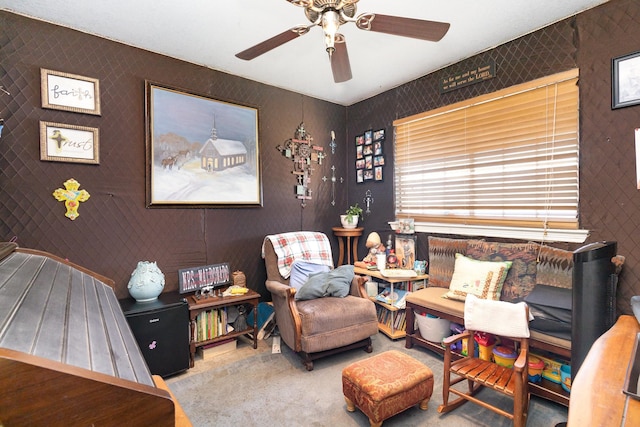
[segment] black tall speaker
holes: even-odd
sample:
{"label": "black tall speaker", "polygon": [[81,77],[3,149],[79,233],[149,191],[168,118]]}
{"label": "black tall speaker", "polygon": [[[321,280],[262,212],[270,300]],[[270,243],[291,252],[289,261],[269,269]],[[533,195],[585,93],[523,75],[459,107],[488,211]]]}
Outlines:
{"label": "black tall speaker", "polygon": [[161,294],[156,301],[144,302],[137,302],[131,298],[120,301],[122,309],[150,370],[154,374],[164,377],[189,369],[189,318],[188,303],[175,292]]}
{"label": "black tall speaker", "polygon": [[571,355],[572,376],[575,376],[594,342],[615,323],[616,317],[615,302],[616,286],[615,267],[611,260],[617,253],[617,242],[598,242],[581,247],[573,253],[572,332],[571,344],[572,348]]}

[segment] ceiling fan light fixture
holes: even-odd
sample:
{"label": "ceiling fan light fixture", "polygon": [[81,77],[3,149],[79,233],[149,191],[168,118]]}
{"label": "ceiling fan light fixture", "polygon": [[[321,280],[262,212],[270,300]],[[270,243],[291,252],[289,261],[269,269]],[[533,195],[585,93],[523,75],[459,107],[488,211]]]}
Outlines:
{"label": "ceiling fan light fixture", "polygon": [[325,42],[326,50],[331,58],[331,56],[335,50],[335,41],[337,32],[340,26],[340,16],[338,12],[333,9],[329,9],[322,14],[322,27],[324,32],[325,38]]}

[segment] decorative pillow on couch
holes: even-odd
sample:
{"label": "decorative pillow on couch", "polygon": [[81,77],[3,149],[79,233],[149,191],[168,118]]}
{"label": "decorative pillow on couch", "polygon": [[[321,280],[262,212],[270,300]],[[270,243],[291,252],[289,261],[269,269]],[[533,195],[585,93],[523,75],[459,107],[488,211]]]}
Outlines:
{"label": "decorative pillow on couch", "polygon": [[430,236],[428,238],[429,276],[428,283],[429,287],[435,287],[448,288],[450,284],[454,269],[456,252],[466,256],[467,246],[467,239],[455,239]]}
{"label": "decorative pillow on couch", "polygon": [[318,273],[310,275],[306,283],[295,293],[295,300],[307,300],[329,296],[336,297],[345,297],[349,294],[352,281],[354,277],[354,265],[342,265],[329,272]]}
{"label": "decorative pillow on couch", "polygon": [[495,262],[481,261],[472,259],[460,254],[455,254],[455,266],[448,292],[442,296],[446,298],[465,301],[467,294],[472,294],[482,299],[495,300],[500,300],[503,283],[512,264],[512,261]]}
{"label": "decorative pillow on couch", "polygon": [[536,283],[571,289],[572,287],[573,265],[573,252],[544,245],[540,246],[540,261],[537,267],[537,272]]}
{"label": "decorative pillow on couch", "polygon": [[512,263],[506,278],[502,289],[501,300],[511,302],[520,300],[529,294],[534,288],[536,284],[538,245],[535,243],[515,243],[491,242],[476,240],[469,240],[466,255],[476,260],[497,262],[504,261],[511,261]]}

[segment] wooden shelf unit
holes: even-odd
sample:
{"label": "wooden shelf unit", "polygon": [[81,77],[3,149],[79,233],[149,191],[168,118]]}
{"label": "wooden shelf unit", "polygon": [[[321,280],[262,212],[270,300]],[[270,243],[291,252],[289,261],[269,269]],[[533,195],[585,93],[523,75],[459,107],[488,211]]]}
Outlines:
{"label": "wooden shelf unit", "polygon": [[[393,340],[403,338],[407,335],[404,327],[396,328],[395,325],[396,316],[401,315],[406,316],[405,308],[404,310],[378,300],[374,297],[370,297],[373,302],[377,305],[377,310],[386,310],[385,314],[390,316],[390,326],[381,321],[381,315],[378,316],[378,326],[381,332]],[[418,282],[422,282],[421,288],[426,286],[426,281],[429,276],[425,274],[410,278],[392,277],[383,276],[379,270],[371,270],[359,267],[354,267],[354,272],[359,275],[372,277],[390,284],[391,292],[394,292],[394,286],[399,283]]]}
{"label": "wooden shelf unit", "polygon": [[[193,295],[186,298],[189,306],[190,328],[190,367],[194,367],[195,353],[198,347],[206,345],[251,333],[253,334],[253,348],[257,350],[257,337],[258,333],[257,314],[257,309],[260,297],[260,294],[252,290],[248,290],[246,294],[242,295],[224,296],[211,296],[198,299]],[[246,329],[238,331],[234,331],[211,339],[199,341],[197,339],[197,316],[201,313],[207,311],[231,306],[244,305],[252,305],[254,312],[254,320],[253,325],[249,325]]]}

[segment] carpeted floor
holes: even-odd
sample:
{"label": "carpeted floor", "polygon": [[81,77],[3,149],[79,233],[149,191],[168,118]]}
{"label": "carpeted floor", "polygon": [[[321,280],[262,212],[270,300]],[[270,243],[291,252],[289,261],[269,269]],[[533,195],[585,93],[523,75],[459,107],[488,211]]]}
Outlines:
{"label": "carpeted floor", "polygon": [[[260,342],[257,351],[241,339],[236,350],[208,360],[196,359],[195,367],[166,381],[195,427],[214,426],[218,427],[233,426],[332,426],[370,426],[367,417],[360,411],[348,412],[342,393],[341,374],[343,368],[353,362],[390,349],[397,349],[424,363],[433,370],[435,383],[434,392],[427,411],[422,411],[416,406],[384,422],[385,427],[401,426],[405,427],[430,425],[464,427],[479,426],[496,427],[513,425],[509,420],[470,402],[448,414],[439,414],[436,409],[442,402],[442,358],[422,348],[405,349],[404,340],[392,341],[381,333],[373,337],[373,354],[356,350],[317,360],[313,371],[306,371],[298,356],[283,343],[280,354],[271,352],[272,337]],[[567,407],[533,396],[530,403],[527,427],[552,427],[567,420]],[[489,390],[482,390],[481,395],[500,404],[509,411],[512,401]]]}

